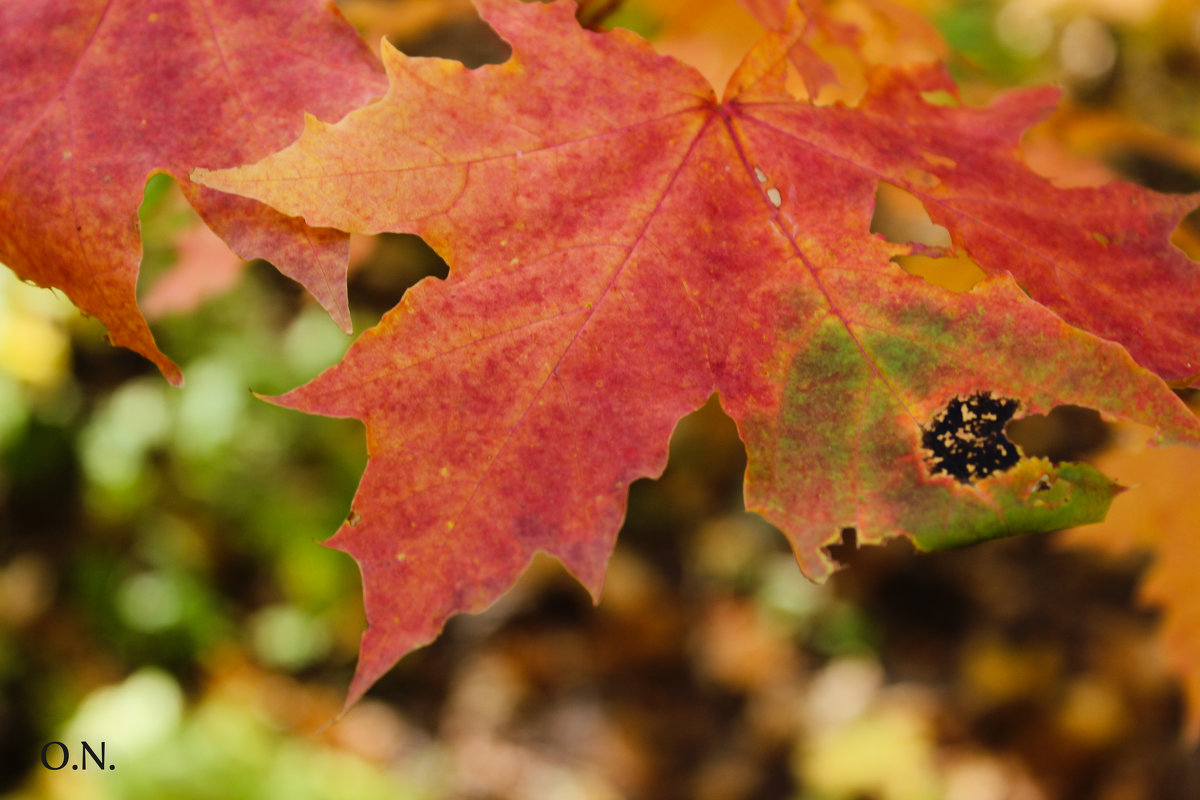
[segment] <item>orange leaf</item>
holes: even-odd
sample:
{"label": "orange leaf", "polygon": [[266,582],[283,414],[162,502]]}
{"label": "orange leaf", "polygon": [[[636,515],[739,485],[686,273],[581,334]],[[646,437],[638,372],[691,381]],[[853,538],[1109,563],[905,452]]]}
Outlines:
{"label": "orange leaf", "polygon": [[1196,493],[1196,476],[1200,474],[1200,451],[1183,448],[1152,450],[1125,448],[1111,451],[1096,460],[1099,468],[1136,486],[1137,491],[1117,499],[1104,523],[1068,532],[1066,540],[1072,544],[1096,547],[1117,553],[1150,550],[1155,559],[1142,581],[1141,596],[1149,604],[1163,608],[1162,636],[1170,665],[1182,678],[1189,704],[1187,730],[1193,741],[1200,738],[1200,594],[1196,590],[1196,577],[1200,572],[1200,549],[1196,542],[1200,531],[1200,493]]}

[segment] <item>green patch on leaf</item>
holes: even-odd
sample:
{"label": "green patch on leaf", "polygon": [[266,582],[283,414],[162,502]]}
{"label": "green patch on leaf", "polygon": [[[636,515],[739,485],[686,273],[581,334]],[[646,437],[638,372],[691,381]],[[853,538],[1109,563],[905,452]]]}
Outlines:
{"label": "green patch on leaf", "polygon": [[918,548],[925,551],[938,551],[1017,535],[1045,532],[1103,521],[1112,500],[1124,489],[1089,465],[1067,463],[1055,467],[1046,458],[1027,458],[1009,470],[991,475],[970,488],[984,502],[960,504],[950,518],[935,525],[914,523],[911,531],[912,539]]}

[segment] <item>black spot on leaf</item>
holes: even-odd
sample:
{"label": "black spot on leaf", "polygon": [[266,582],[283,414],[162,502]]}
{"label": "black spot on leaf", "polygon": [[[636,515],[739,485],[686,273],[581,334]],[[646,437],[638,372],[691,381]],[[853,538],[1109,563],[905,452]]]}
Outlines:
{"label": "black spot on leaf", "polygon": [[1020,451],[1005,435],[1004,426],[1013,416],[1019,404],[1017,400],[995,397],[985,392],[972,395],[966,398],[956,397],[938,414],[924,431],[922,443],[927,452],[926,460],[933,472],[947,474],[964,483],[975,482],[994,472],[1006,470],[1020,460]]}

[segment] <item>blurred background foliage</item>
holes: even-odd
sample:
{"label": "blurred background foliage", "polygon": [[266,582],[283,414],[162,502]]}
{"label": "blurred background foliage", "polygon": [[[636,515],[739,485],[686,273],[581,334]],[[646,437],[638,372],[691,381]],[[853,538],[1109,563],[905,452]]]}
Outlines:
{"label": "blurred background foliage", "polygon": [[[359,423],[303,416],[256,399],[296,387],[338,359],[350,342],[300,290],[263,263],[237,263],[198,223],[167,176],[154,176],[145,189],[142,294],[161,346],[184,368],[186,387],[171,389],[146,361],[105,344],[103,329],[56,293],[27,286],[0,270],[0,797],[9,800],[207,798],[787,798],[791,800],[1186,800],[1200,796],[1200,753],[1179,735],[1184,713],[1178,681],[1166,670],[1155,611],[1136,602],[1146,556],[1102,557],[1044,536],[919,557],[908,546],[833,549],[850,566],[821,587],[802,579],[781,536],[740,504],[744,450],[715,401],[680,423],[665,476],[636,484],[599,608],[554,561],[540,558],[518,585],[484,615],[454,618],[439,641],[403,660],[360,704],[338,720],[363,624],[358,573],[350,558],[318,546],[344,518],[366,457]],[[1027,149],[1058,180],[1088,182],[1116,173],[1163,190],[1200,190],[1200,10],[1194,2],[1129,0],[973,2],[926,0],[913,5],[951,41],[951,65],[970,99],[984,100],[999,86],[1057,81],[1067,92],[1065,109],[1028,138]],[[730,70],[755,30],[732,2],[584,2],[585,23],[628,26],[715,75]],[[457,58],[472,66],[504,60],[509,50],[462,0],[343,0],[344,12],[372,43],[385,35],[407,53]],[[356,332],[370,326],[419,278],[445,275],[445,265],[414,237],[384,236],[355,241],[349,292]],[[1112,434],[1094,413],[1068,408],[1014,431],[1028,450],[1074,459],[1101,454]],[[44,770],[40,748],[50,741],[104,743],[110,770]],[[1189,248],[1196,234],[1185,224],[1177,239]]]}

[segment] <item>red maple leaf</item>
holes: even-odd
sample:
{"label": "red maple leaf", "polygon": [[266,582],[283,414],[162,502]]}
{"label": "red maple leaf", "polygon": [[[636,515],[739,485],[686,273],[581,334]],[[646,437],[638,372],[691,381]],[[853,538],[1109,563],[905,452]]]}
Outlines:
{"label": "red maple leaf", "polygon": [[158,350],[134,298],[140,253],[137,213],[146,179],[155,172],[171,173],[204,220],[243,258],[263,257],[306,286],[345,330],[350,326],[345,284],[347,237],[343,232],[310,227],[253,201],[204,189],[186,178],[193,167],[231,165],[260,158],[296,138],[303,110],[335,119],[384,91],[378,63],[333,6],[320,0],[293,2],[250,0],[25,0],[0,4],[0,115],[6,132],[0,143],[0,259],[26,280],[64,290],[80,309],[101,319],[112,341],[149,357],[173,383],[181,380],[178,368]]}
{"label": "red maple leaf", "polygon": [[[1091,468],[1024,458],[1001,436],[1006,417],[1071,403],[1154,424],[1165,439],[1200,444],[1200,424],[1150,369],[1174,381],[1189,380],[1200,362],[1200,340],[1191,324],[1198,271],[1166,238],[1193,201],[1118,184],[1092,189],[1059,190],[1027,169],[1018,156],[1017,137],[1055,98],[1047,89],[1006,94],[986,109],[933,106],[920,93],[949,85],[940,69],[876,70],[860,107],[820,106],[787,91],[788,56],[797,53],[801,75],[824,82],[806,38],[810,21],[794,5],[748,55],[720,101],[697,73],[622,30],[600,35],[579,29],[566,0],[547,5],[480,0],[481,13],[514,48],[509,62],[472,71],[450,61],[408,58],[385,46],[388,96],[331,126],[311,119],[297,144],[251,167],[193,174],[206,185],[251,196],[316,225],[361,232],[402,231],[422,235],[452,266],[449,279],[422,281],[334,367],[276,402],[306,411],[364,420],[370,458],[351,515],[331,543],[354,556],[363,571],[368,622],[350,703],[403,654],[434,637],[450,614],[485,608],[509,586],[538,549],[554,554],[597,596],[632,480],[661,473],[675,422],[716,392],[748,447],[746,502],[786,533],[805,573],[818,580],[833,568],[822,549],[852,526],[864,542],[905,534],[927,549],[1099,519],[1117,488]],[[902,272],[890,259],[909,250],[868,233],[878,182],[907,188],[991,278],[959,295]]]}

